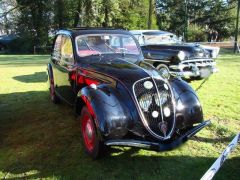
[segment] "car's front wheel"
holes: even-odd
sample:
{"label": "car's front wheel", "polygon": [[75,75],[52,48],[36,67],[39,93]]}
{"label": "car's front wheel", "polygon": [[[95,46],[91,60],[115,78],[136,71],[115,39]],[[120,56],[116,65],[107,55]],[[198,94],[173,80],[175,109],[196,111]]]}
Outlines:
{"label": "car's front wheel", "polygon": [[79,118],[81,126],[81,131],[83,140],[83,144],[86,152],[94,159],[96,159],[103,155],[104,153],[105,148],[103,142],[98,138],[95,124],[93,118],[88,109],[85,105],[82,109],[81,114]]}

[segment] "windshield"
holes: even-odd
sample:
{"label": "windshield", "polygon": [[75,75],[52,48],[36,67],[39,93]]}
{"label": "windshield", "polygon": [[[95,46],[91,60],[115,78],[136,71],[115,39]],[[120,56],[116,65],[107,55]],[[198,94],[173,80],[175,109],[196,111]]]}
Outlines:
{"label": "windshield", "polygon": [[173,34],[160,34],[158,35],[144,35],[140,36],[137,38],[141,46],[142,45],[146,45],[163,44],[174,44],[183,42],[175,35]]}
{"label": "windshield", "polygon": [[88,35],[81,35],[77,37],[76,38],[76,44],[77,52],[80,57],[90,56],[92,55],[113,54],[125,54],[140,55],[140,53],[137,45],[135,41],[130,35],[116,34],[90,34]]}

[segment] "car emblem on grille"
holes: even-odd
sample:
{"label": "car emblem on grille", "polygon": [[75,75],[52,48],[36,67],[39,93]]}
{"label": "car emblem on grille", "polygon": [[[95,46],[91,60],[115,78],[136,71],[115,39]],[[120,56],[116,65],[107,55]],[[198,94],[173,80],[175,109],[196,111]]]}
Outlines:
{"label": "car emblem on grille", "polygon": [[166,136],[167,130],[167,122],[163,122],[165,121],[159,123],[159,127],[160,131],[165,135],[163,136]]}

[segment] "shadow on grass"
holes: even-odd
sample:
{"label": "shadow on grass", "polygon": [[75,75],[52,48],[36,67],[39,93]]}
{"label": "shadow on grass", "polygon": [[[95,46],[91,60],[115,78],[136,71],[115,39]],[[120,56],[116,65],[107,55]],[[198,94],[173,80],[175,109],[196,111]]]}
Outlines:
{"label": "shadow on grass", "polygon": [[16,76],[12,78],[14,79],[21,82],[28,83],[36,83],[45,82],[47,81],[47,77],[46,72],[42,71],[44,72],[36,72],[33,74],[26,75]]}
{"label": "shadow on grass", "polygon": [[216,138],[213,139],[213,138],[200,137],[196,135],[197,136],[195,136],[191,139],[198,142],[200,141],[201,142],[213,143],[226,142],[231,142],[231,141],[235,136],[228,137]]}
{"label": "shadow on grass", "polygon": [[[37,178],[45,178],[50,177],[62,179],[199,179],[215,160],[215,158],[207,157],[202,157],[199,153],[199,157],[186,156],[179,153],[167,154],[169,153],[159,153],[131,148],[111,148],[107,155],[103,158],[96,161],[91,160],[84,152],[81,142],[79,123],[75,119],[73,115],[73,110],[65,104],[57,105],[52,104],[49,99],[49,95],[47,91],[30,92],[6,94],[0,95],[0,103],[6,104],[1,108],[0,121],[0,175],[2,172],[4,178],[20,179]],[[221,172],[217,179],[225,179],[229,176],[232,179],[239,177],[240,158],[234,158],[227,161],[227,166],[223,167],[223,172]]]}

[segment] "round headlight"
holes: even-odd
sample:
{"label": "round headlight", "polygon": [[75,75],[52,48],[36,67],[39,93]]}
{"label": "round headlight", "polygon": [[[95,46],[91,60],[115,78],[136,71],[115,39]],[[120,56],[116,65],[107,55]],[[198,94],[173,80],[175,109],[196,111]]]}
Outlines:
{"label": "round headlight", "polygon": [[146,94],[142,96],[139,100],[139,104],[141,108],[145,111],[148,111],[148,109],[152,102],[152,96],[150,94]]}
{"label": "round headlight", "polygon": [[184,60],[186,56],[185,52],[183,51],[179,51],[178,55],[177,56],[180,61]]}
{"label": "round headlight", "polygon": [[158,106],[162,105],[166,103],[168,99],[168,93],[164,92],[160,94],[160,99],[159,101],[158,94],[155,94],[154,97],[155,101]]}

